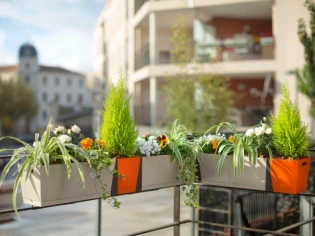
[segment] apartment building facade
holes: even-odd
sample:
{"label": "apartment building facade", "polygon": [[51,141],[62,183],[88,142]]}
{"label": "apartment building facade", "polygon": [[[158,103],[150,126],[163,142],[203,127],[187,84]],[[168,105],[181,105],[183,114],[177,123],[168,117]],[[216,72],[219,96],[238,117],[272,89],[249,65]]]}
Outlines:
{"label": "apartment building facade", "polygon": [[298,18],[308,19],[308,13],[301,0],[152,0],[107,0],[95,28],[95,74],[98,78],[115,81],[118,76],[118,71],[122,70],[128,82],[129,91],[133,93],[133,111],[138,124],[153,125],[162,121],[165,117],[164,97],[161,88],[167,84],[165,77],[178,71],[171,54],[172,45],[171,40],[174,25],[177,19],[177,14],[183,16],[185,26],[193,39],[192,48],[194,55],[188,67],[192,73],[211,73],[229,77],[232,90],[243,95],[237,106],[239,111],[239,120],[238,125],[243,126],[251,125],[270,111],[277,112],[277,107],[280,97],[280,84],[287,79],[291,89],[291,97],[299,103],[303,120],[307,123],[311,124],[311,119],[308,114],[309,100],[298,92],[294,70],[303,66],[303,48],[299,41],[297,34],[297,27]]}

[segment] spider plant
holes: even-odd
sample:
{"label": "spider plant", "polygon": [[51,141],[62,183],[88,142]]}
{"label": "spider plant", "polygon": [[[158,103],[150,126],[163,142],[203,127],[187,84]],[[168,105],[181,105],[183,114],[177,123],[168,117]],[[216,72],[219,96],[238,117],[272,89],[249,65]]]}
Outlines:
{"label": "spider plant", "polygon": [[27,179],[32,171],[41,165],[45,166],[47,176],[49,176],[49,164],[54,163],[64,163],[67,169],[68,179],[72,174],[72,167],[71,163],[74,163],[78,168],[80,177],[79,180],[83,188],[85,180],[83,172],[80,163],[75,157],[77,156],[83,158],[89,162],[89,159],[85,152],[81,148],[74,144],[70,143],[65,143],[57,137],[50,137],[51,129],[50,121],[47,127],[41,138],[40,139],[38,133],[35,134],[35,141],[33,146],[17,138],[9,136],[1,137],[0,141],[4,139],[11,139],[23,145],[22,147],[15,149],[2,149],[0,152],[13,151],[12,157],[3,170],[0,180],[0,187],[11,168],[18,163],[25,157],[25,161],[18,165],[18,169],[14,174],[16,176],[13,188],[13,192],[12,199],[13,207],[17,215],[19,216],[17,210],[16,201],[17,191],[23,175]]}
{"label": "spider plant", "polygon": [[223,139],[219,141],[217,150],[216,151],[220,156],[216,167],[216,171],[220,174],[222,169],[223,164],[227,156],[232,153],[233,159],[234,174],[236,178],[237,168],[242,172],[244,167],[244,157],[247,156],[249,157],[249,161],[253,164],[256,164],[258,153],[258,148],[256,140],[256,136],[249,136],[242,133],[238,133],[235,128],[234,125],[228,122],[223,122],[218,125],[211,127],[206,133],[207,135],[211,130],[216,129],[216,135],[218,135],[221,128],[226,128],[230,130],[233,134],[227,139]]}
{"label": "spider plant", "polygon": [[198,179],[197,174],[196,176],[198,162],[200,162],[195,143],[187,140],[186,136],[188,132],[187,128],[183,125],[177,124],[177,120],[175,120],[172,125],[171,132],[161,132],[157,130],[154,130],[155,135],[159,136],[166,135],[169,141],[168,146],[171,151],[172,160],[177,159],[179,166],[179,172],[178,179],[183,181],[187,186],[183,186],[182,190],[186,191],[186,195],[187,199],[183,203],[194,208],[198,207],[198,188],[194,184]]}

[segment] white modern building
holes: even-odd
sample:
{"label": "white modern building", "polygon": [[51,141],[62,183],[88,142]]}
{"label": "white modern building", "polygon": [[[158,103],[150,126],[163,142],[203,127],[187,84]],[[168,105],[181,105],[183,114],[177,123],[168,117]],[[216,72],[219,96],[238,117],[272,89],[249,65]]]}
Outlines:
{"label": "white modern building", "polygon": [[116,80],[120,68],[127,79],[130,92],[134,93],[133,101],[135,118],[139,124],[154,124],[164,119],[165,110],[163,104],[163,96],[160,92],[162,87],[165,83],[165,76],[178,70],[171,55],[171,40],[172,30],[178,15],[183,15],[186,26],[193,39],[193,48],[194,54],[190,67],[199,73],[212,73],[227,76],[231,79],[231,89],[238,91],[244,95],[242,100],[237,105],[240,111],[240,126],[252,125],[270,110],[275,110],[280,97],[280,83],[287,79],[291,89],[292,98],[299,103],[302,117],[306,123],[310,123],[311,119],[308,113],[309,100],[297,91],[296,78],[292,72],[297,68],[301,68],[304,62],[303,55],[303,48],[297,36],[298,18],[303,18],[308,21],[309,16],[303,0],[107,0],[95,28],[95,75],[102,79],[109,80]]}
{"label": "white modern building", "polygon": [[[67,117],[72,116],[73,118],[77,114],[81,113],[86,115],[87,111],[92,115],[92,109],[91,90],[87,88],[85,75],[59,67],[39,65],[38,60],[38,54],[34,46],[28,43],[21,46],[19,50],[19,61],[18,65],[8,66],[0,66],[0,77],[3,79],[23,79],[28,86],[32,88],[38,104],[38,113],[35,118],[31,121],[30,128],[30,132],[34,132],[43,131],[46,127],[50,119],[52,118],[54,124],[63,123]],[[57,122],[60,117],[63,121]]]}

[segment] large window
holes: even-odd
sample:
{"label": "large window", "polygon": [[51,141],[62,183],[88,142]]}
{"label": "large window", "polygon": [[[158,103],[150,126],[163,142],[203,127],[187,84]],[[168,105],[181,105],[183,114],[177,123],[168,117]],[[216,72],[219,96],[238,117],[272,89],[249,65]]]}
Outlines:
{"label": "large window", "polygon": [[44,93],[42,95],[42,101],[46,102],[47,100],[47,95],[48,94]]}
{"label": "large window", "polygon": [[42,113],[42,119],[45,120],[47,119],[47,112],[44,110]]}
{"label": "large window", "polygon": [[70,87],[72,85],[72,81],[71,78],[68,78],[67,81],[67,85]]}
{"label": "large window", "polygon": [[72,94],[67,94],[67,102],[71,102],[71,97],[72,99],[71,95]]}
{"label": "large window", "polygon": [[55,84],[57,87],[60,83],[60,79],[61,78],[57,77],[55,79]]}
{"label": "large window", "polygon": [[82,79],[80,79],[79,82],[79,86],[82,88],[84,84],[84,80]]}
{"label": "large window", "polygon": [[27,75],[25,78],[25,83],[28,84],[30,83],[30,76]]}
{"label": "large window", "polygon": [[43,85],[46,85],[47,83],[47,77],[43,77],[42,80]]}
{"label": "large window", "polygon": [[59,102],[59,94],[55,94],[55,99],[54,100],[55,102]]}

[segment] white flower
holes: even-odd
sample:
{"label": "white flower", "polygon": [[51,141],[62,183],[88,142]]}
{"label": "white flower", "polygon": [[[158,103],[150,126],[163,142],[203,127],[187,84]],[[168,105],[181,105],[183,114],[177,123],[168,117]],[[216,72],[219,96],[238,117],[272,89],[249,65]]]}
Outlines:
{"label": "white flower", "polygon": [[71,137],[67,135],[61,135],[57,138],[63,143],[66,143],[71,141]]}
{"label": "white flower", "polygon": [[71,129],[68,129],[67,133],[70,135],[71,133]]}
{"label": "white flower", "polygon": [[61,126],[59,126],[56,128],[55,129],[53,133],[56,135],[58,134],[56,133],[63,132],[65,129],[65,127]]}
{"label": "white flower", "polygon": [[261,135],[265,133],[265,128],[263,127],[256,127],[255,129],[255,133],[257,136]]}
{"label": "white flower", "polygon": [[271,134],[272,133],[272,129],[271,128],[267,128],[265,132],[267,134]]}
{"label": "white flower", "polygon": [[40,146],[40,142],[35,142],[37,141],[33,142],[33,147],[35,147]]}
{"label": "white flower", "polygon": [[251,136],[255,133],[254,129],[248,129],[245,134],[247,136]]}
{"label": "white flower", "polygon": [[81,130],[77,125],[73,125],[71,128],[72,132],[78,134],[79,134]]}

